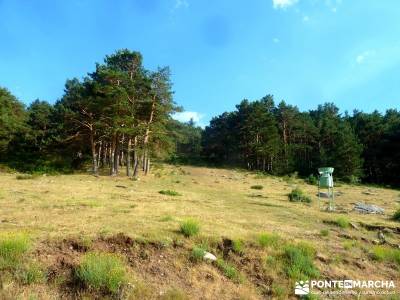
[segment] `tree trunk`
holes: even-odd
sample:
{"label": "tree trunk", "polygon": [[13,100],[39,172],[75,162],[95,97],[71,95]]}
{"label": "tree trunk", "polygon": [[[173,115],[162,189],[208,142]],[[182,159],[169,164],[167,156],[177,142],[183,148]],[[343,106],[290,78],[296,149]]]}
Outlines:
{"label": "tree trunk", "polygon": [[145,174],[146,176],[150,171],[150,157],[147,157],[146,161],[146,165]]}
{"label": "tree trunk", "polygon": [[112,142],[110,149],[110,174],[111,176],[115,176],[116,174],[115,163],[116,145],[116,137],[114,134]]}
{"label": "tree trunk", "polygon": [[118,135],[116,135],[115,149],[114,154],[114,173],[115,171],[114,175],[118,175],[119,170],[119,166],[120,150],[120,145],[118,137]]}
{"label": "tree trunk", "polygon": [[134,153],[134,167],[133,176],[135,179],[138,175],[139,169],[139,162],[138,157],[136,151]]}
{"label": "tree trunk", "polygon": [[131,137],[130,139],[129,137],[127,146],[126,161],[126,168],[127,176],[130,177],[131,175]]}
{"label": "tree trunk", "polygon": [[103,148],[102,145],[102,141],[100,141],[99,146],[97,158],[97,168],[101,167],[100,166],[101,160],[101,154],[103,149],[101,148]]}
{"label": "tree trunk", "polygon": [[95,144],[94,139],[94,135],[93,131],[90,131],[90,139],[91,145],[92,155],[93,171],[94,175],[98,175],[97,157]]}
{"label": "tree trunk", "polygon": [[143,150],[142,159],[141,157],[142,165],[142,170],[144,173],[146,169],[146,165],[147,151],[145,150]]}
{"label": "tree trunk", "polygon": [[101,159],[103,159],[102,163],[102,167],[105,167],[107,164],[107,157],[109,152],[108,149],[108,144],[106,143],[104,147],[103,154],[103,158]]}

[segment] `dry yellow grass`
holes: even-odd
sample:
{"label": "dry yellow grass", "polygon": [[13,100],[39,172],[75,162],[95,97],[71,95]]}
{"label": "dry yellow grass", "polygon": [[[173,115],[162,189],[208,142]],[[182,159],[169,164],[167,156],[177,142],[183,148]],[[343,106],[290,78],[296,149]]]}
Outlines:
{"label": "dry yellow grass", "polygon": [[[39,237],[73,235],[77,234],[96,235],[103,232],[112,233],[123,232],[134,236],[151,235],[170,237],[174,235],[179,221],[189,217],[196,219],[201,222],[203,234],[210,235],[246,238],[261,231],[277,231],[283,235],[288,234],[302,238],[313,235],[321,229],[323,220],[337,218],[339,214],[319,211],[316,194],[318,189],[299,180],[289,183],[280,178],[269,177],[259,178],[252,173],[219,169],[188,167],[179,168],[168,166],[156,171],[156,176],[143,177],[138,181],[132,181],[125,177],[95,177],[88,175],[43,176],[29,180],[17,180],[14,174],[0,174],[0,198],[2,210],[1,231],[23,230]],[[352,211],[345,215],[353,222],[380,223],[392,226],[398,225],[389,218],[398,206],[399,192],[389,189],[342,185],[337,189],[344,194],[335,198],[338,207],[350,211],[355,202],[361,201],[378,205],[386,209],[386,215],[363,215]],[[287,195],[295,185],[299,187],[312,197],[314,203],[310,205],[288,202]],[[181,196],[162,195],[158,191],[170,189],[179,192]],[[264,185],[264,190],[254,190],[249,187],[256,184]],[[374,195],[367,195],[362,193],[371,189]]]}
{"label": "dry yellow grass", "polygon": [[[354,223],[380,224],[391,227],[400,226],[389,218],[399,206],[399,191],[382,188],[342,185],[335,189],[343,195],[336,197],[336,204],[341,212],[330,213],[319,209],[317,199],[317,187],[309,185],[298,179],[288,181],[278,177],[260,176],[246,171],[192,167],[178,167],[165,165],[155,170],[153,174],[134,181],[123,176],[117,177],[80,175],[43,176],[26,180],[17,180],[15,174],[0,173],[0,232],[25,232],[39,241],[75,236],[93,238],[99,235],[110,235],[122,232],[132,237],[154,239],[167,242],[183,236],[178,232],[180,222],[188,218],[198,220],[201,226],[201,237],[229,238],[255,242],[258,234],[264,232],[273,232],[288,240],[304,240],[312,244],[317,250],[319,259],[317,265],[326,278],[357,278],[369,272],[368,279],[399,279],[398,271],[390,266],[372,261],[369,256],[373,240],[377,239],[376,232],[363,229],[341,228],[325,222],[343,217]],[[363,215],[351,210],[355,202],[363,202],[377,205],[385,209],[385,215]],[[289,202],[287,195],[294,187],[299,187],[313,199],[311,204]],[[174,196],[159,194],[160,190],[172,190],[182,195]],[[397,234],[386,236],[391,243],[400,244]],[[329,230],[328,236],[320,235],[323,228]],[[251,189],[255,185],[262,185],[264,189],[258,190]],[[349,236],[357,239],[357,243],[348,242]],[[272,273],[272,277],[281,276]]]}

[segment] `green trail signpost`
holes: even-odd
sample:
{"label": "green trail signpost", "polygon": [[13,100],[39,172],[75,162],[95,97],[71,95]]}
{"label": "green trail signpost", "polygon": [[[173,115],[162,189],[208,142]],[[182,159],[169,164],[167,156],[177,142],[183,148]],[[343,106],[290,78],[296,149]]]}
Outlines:
{"label": "green trail signpost", "polygon": [[318,199],[320,209],[321,207],[321,188],[325,188],[328,189],[327,196],[329,204],[328,208],[329,212],[334,210],[334,189],[333,176],[334,168],[330,167],[321,167],[323,168],[318,168],[319,177],[318,186]]}

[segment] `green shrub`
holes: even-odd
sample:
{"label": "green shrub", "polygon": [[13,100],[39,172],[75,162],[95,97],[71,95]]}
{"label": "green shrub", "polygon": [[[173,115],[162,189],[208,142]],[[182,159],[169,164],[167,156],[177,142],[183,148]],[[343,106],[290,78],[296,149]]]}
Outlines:
{"label": "green shrub", "polygon": [[347,176],[343,178],[343,181],[349,184],[356,185],[361,183],[361,182],[360,178],[354,175],[349,175],[351,176]]}
{"label": "green shrub", "polygon": [[307,177],[306,181],[308,184],[313,185],[317,185],[318,183],[318,178],[312,174],[311,174]]}
{"label": "green shrub", "polygon": [[300,243],[294,246],[293,244],[285,246],[284,251],[284,255],[285,271],[289,278],[296,280],[304,280],[317,277],[319,273],[317,269],[314,265],[313,260],[315,256],[315,250],[309,245],[304,243]]}
{"label": "green shrub", "polygon": [[192,250],[190,258],[193,262],[197,262],[202,261],[205,253],[205,250],[201,247],[194,247]]}
{"label": "green shrub", "polygon": [[345,250],[349,250],[357,246],[357,241],[349,240],[347,240],[343,242],[343,247]]}
{"label": "green shrub", "polygon": [[398,265],[400,265],[400,249],[393,249],[382,246],[376,246],[372,248],[372,250],[371,254],[372,258],[378,261],[393,262],[397,264]]}
{"label": "green shrub", "polygon": [[30,284],[42,282],[45,278],[44,272],[40,266],[36,264],[30,264],[25,266],[24,266],[17,271],[17,277],[22,284],[26,285],[30,285]]}
{"label": "green shrub", "polygon": [[232,248],[235,253],[239,254],[243,254],[244,252],[244,243],[240,240],[233,240],[233,243]]}
{"label": "green shrub", "polygon": [[350,222],[347,218],[343,217],[340,217],[336,219],[335,222],[336,225],[342,228],[348,228],[350,226]]}
{"label": "green shrub", "polygon": [[76,271],[77,279],[84,284],[87,288],[101,291],[114,294],[118,293],[120,287],[126,283],[126,272],[123,264],[119,257],[112,254],[102,253],[88,253],[82,258],[81,262]]}
{"label": "green shrub", "polygon": [[200,230],[200,226],[198,222],[197,221],[192,219],[188,219],[181,223],[180,228],[181,233],[185,236],[188,237],[190,237],[198,234]]}
{"label": "green shrub", "polygon": [[216,263],[217,267],[221,270],[224,275],[225,276],[230,279],[236,282],[242,282],[242,276],[236,269],[236,268],[222,259],[217,259]]}
{"label": "green shrub", "polygon": [[400,209],[398,209],[394,214],[392,218],[392,219],[396,221],[400,221]]}
{"label": "green shrub", "polygon": [[171,190],[162,190],[158,192],[161,194],[171,196],[181,196],[181,194],[175,191]]}
{"label": "green shrub", "polygon": [[258,238],[258,242],[261,247],[277,247],[279,244],[280,239],[279,235],[275,234],[265,233],[261,233]]}
{"label": "green shrub", "polygon": [[16,178],[18,180],[28,180],[37,178],[39,176],[36,174],[19,174],[21,175],[17,175]]}
{"label": "green shrub", "polygon": [[166,222],[173,221],[174,219],[172,216],[168,215],[164,216],[159,220],[162,222]]}
{"label": "green shrub", "polygon": [[0,269],[11,269],[15,270],[21,262],[25,254],[28,250],[30,245],[29,240],[26,235],[18,234],[7,234],[0,236]]}
{"label": "green shrub", "polygon": [[275,256],[273,256],[269,255],[265,257],[265,265],[269,268],[277,269],[278,265],[279,265],[279,261],[277,260]]}
{"label": "green shrub", "polygon": [[300,202],[311,203],[311,199],[309,196],[305,195],[303,191],[298,188],[296,188],[292,190],[290,194],[288,194],[288,197],[291,202]]}
{"label": "green shrub", "polygon": [[323,229],[320,231],[320,235],[324,237],[328,236],[329,234],[329,230],[327,229]]}
{"label": "green shrub", "polygon": [[252,189],[260,190],[263,189],[263,186],[261,185],[255,185],[251,186],[251,190]]}

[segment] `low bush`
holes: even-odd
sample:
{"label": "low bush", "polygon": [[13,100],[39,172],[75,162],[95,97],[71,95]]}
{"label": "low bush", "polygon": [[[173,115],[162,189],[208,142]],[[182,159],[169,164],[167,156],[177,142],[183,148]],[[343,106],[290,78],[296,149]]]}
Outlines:
{"label": "low bush", "polygon": [[192,262],[198,262],[202,261],[205,253],[205,250],[201,247],[197,247],[197,246],[192,249],[192,250],[190,258]]}
{"label": "low bush", "polygon": [[400,209],[398,209],[394,214],[392,218],[392,219],[396,221],[400,221]]}
{"label": "low bush", "polygon": [[126,273],[123,262],[121,261],[119,257],[113,254],[92,252],[85,254],[76,270],[76,276],[79,281],[84,284],[87,288],[113,294],[117,294],[122,285],[126,284]]}
{"label": "low bush", "polygon": [[300,202],[311,203],[311,199],[309,196],[305,195],[303,191],[301,189],[297,188],[296,188],[292,190],[290,194],[288,194],[289,201],[294,202]]}
{"label": "low bush", "polygon": [[259,245],[264,248],[267,247],[277,247],[279,244],[280,239],[279,235],[275,234],[265,233],[263,233],[259,235],[258,240]]}
{"label": "low bush", "polygon": [[283,256],[285,267],[285,271],[288,277],[294,280],[306,280],[310,278],[315,278],[319,276],[319,272],[315,266],[313,262],[315,255],[315,251],[310,245],[303,243],[297,244],[291,244],[284,247],[284,252]]}
{"label": "low bush", "polygon": [[198,234],[200,230],[200,226],[198,222],[195,220],[191,219],[187,219],[180,224],[180,231],[184,236],[189,237],[193,236]]}
{"label": "low bush", "polygon": [[323,229],[320,231],[320,235],[324,237],[328,236],[329,234],[329,230],[327,229]]}
{"label": "low bush", "polygon": [[387,262],[391,262],[395,263],[400,266],[400,249],[394,249],[382,246],[379,245],[372,248],[371,255],[374,260]]}
{"label": "low bush", "polygon": [[181,196],[181,194],[175,191],[171,190],[162,190],[158,192],[161,194],[171,196]]}
{"label": "low bush", "polygon": [[244,243],[240,240],[233,240],[232,248],[235,253],[239,254],[243,254],[244,252]]}
{"label": "low bush", "polygon": [[313,185],[317,185],[318,183],[318,178],[312,174],[311,174],[307,177],[306,181],[308,184]]}
{"label": "low bush", "polygon": [[345,217],[340,217],[336,219],[335,222],[336,225],[342,228],[348,228],[350,225],[350,221]]}
{"label": "low bush", "polygon": [[45,275],[41,267],[37,264],[30,264],[20,268],[16,273],[16,276],[21,283],[25,285],[30,285],[30,284],[43,282],[45,278]]}
{"label": "low bush", "polygon": [[36,174],[20,174],[16,176],[16,179],[19,180],[28,180],[37,178],[39,176]]}
{"label": "low bush", "polygon": [[226,277],[236,282],[242,282],[242,275],[237,271],[235,267],[230,264],[222,259],[217,259],[216,263],[217,267],[221,270],[225,277]]}
{"label": "low bush", "polygon": [[1,236],[0,237],[0,270],[4,269],[8,269],[15,270],[21,263],[24,256],[28,250],[30,245],[30,242],[26,235],[18,234],[6,234]]}
{"label": "low bush", "polygon": [[254,185],[250,187],[252,188],[250,189],[262,190],[263,188],[263,186],[261,185]]}
{"label": "low bush", "polygon": [[360,178],[354,175],[349,175],[351,176],[347,176],[341,179],[344,181],[344,182],[352,185],[356,185],[361,183],[361,182]]}
{"label": "low bush", "polygon": [[168,215],[164,216],[159,220],[162,222],[166,222],[173,221],[174,219],[172,216]]}

